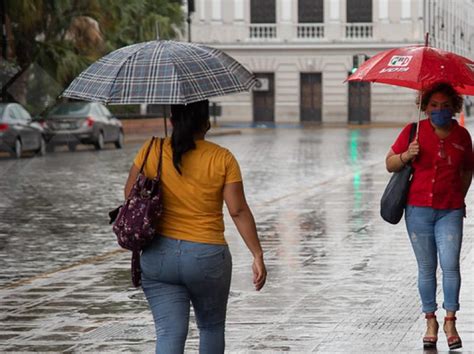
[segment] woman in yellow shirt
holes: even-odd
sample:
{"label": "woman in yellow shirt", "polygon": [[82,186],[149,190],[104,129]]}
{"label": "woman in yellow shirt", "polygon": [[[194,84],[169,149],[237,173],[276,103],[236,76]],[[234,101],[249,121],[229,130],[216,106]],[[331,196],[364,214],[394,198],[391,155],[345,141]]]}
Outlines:
{"label": "woman in yellow shirt", "polygon": [[[157,224],[158,234],[151,245],[143,251],[141,258],[142,286],[154,318],[157,339],[156,353],[183,353],[188,330],[190,307],[192,302],[200,334],[200,353],[223,353],[225,345],[224,339],[226,311],[231,279],[232,261],[224,235],[223,206],[224,201],[237,228],[254,258],[252,267],[254,284],[257,291],[263,287],[266,279],[266,270],[253,216],[245,198],[239,165],[230,151],[204,139],[210,127],[208,100],[185,105],[171,105],[173,132],[171,138],[166,138],[163,144],[161,178],[164,208],[162,216]],[[136,156],[125,187],[125,197],[129,194],[144,159],[150,140],[143,145]],[[161,144],[157,143],[151,148],[143,173],[150,178],[156,176]]]}

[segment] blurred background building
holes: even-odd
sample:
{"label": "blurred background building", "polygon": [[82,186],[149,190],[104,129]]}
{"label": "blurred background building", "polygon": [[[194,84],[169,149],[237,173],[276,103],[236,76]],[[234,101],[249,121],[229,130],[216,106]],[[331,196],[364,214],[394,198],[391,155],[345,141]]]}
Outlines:
{"label": "blurred background building", "polygon": [[191,33],[192,41],[205,43],[224,50],[255,72],[260,80],[260,85],[250,93],[230,96],[216,100],[222,105],[222,116],[220,121],[235,121],[261,123],[331,123],[404,122],[416,116],[415,102],[416,91],[385,85],[370,85],[366,83],[344,83],[345,78],[365,60],[380,51],[393,48],[424,43],[424,32],[430,32],[430,45],[459,53],[470,58],[474,57],[474,0],[193,0],[188,2],[195,11],[192,15]]}

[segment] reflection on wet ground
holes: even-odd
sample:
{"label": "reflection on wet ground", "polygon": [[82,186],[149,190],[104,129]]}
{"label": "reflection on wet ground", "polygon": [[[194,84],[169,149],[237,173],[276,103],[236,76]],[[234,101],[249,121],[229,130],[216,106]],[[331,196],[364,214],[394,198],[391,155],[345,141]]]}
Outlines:
{"label": "reflection on wet ground", "polygon": [[[212,138],[218,143],[229,148],[240,162],[248,201],[256,217],[269,271],[268,283],[261,293],[254,292],[251,281],[251,258],[230,219],[226,216],[227,238],[233,254],[233,280],[229,305],[226,338],[228,352],[371,352],[420,351],[423,326],[416,287],[416,266],[402,223],[393,227],[379,218],[379,199],[388,177],[383,162],[386,152],[397,133],[397,129],[326,129],[251,130],[242,135]],[[121,201],[123,184],[133,156],[139,145],[129,145],[123,150],[60,152],[42,158],[0,161],[0,265],[4,271],[0,276],[0,349],[6,351],[152,351],[154,338],[153,322],[142,292],[129,287],[129,253],[119,252],[107,221],[107,212]],[[458,317],[465,348],[472,348],[474,343],[472,290],[474,282],[469,270],[473,267],[472,240],[465,236],[462,255],[463,267],[462,309]],[[190,352],[197,350],[197,330],[193,319],[186,350]],[[474,230],[472,218],[467,218],[465,234],[470,236]],[[448,350],[444,340],[440,332],[440,350]],[[471,206],[474,199],[471,192],[467,204]]]}

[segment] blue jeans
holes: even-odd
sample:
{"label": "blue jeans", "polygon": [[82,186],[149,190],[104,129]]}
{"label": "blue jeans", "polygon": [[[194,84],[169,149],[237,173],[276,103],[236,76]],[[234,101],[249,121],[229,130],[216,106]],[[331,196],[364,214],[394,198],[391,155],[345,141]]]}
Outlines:
{"label": "blue jeans", "polygon": [[464,209],[448,209],[440,210],[427,207],[418,207],[407,205],[405,212],[406,226],[416,258],[418,265],[418,287],[422,302],[422,311],[426,313],[437,311],[436,290],[437,285],[436,274],[438,262],[438,255],[442,271],[442,280],[444,299],[443,308],[448,311],[459,311],[459,295],[461,282],[460,269],[460,255],[463,232],[463,223]]}
{"label": "blue jeans", "polygon": [[200,335],[200,353],[224,353],[225,342],[224,337],[227,304],[231,280],[232,262],[228,246],[224,245],[214,245],[177,240],[157,235],[149,247],[144,250],[141,257],[142,279],[142,286],[154,318],[156,333],[156,353],[164,354],[183,353],[188,330],[190,307],[192,302]]}

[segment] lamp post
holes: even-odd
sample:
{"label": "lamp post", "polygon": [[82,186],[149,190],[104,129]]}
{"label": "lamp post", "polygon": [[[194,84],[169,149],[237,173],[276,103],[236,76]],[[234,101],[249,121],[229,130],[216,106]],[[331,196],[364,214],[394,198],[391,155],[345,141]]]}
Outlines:
{"label": "lamp post", "polygon": [[[1,29],[0,27],[1,33],[1,54],[2,60],[7,61],[8,59],[8,45],[6,27],[6,19],[5,6],[4,1],[0,1],[0,19]],[[1,88],[0,98],[2,102],[6,102],[7,100],[7,95],[6,88],[3,84]]]}
{"label": "lamp post", "polygon": [[1,38],[2,44],[1,48],[2,54],[2,58],[6,60],[8,59],[7,53],[8,47],[7,41],[6,24],[6,19],[5,6],[4,1],[0,1],[0,11],[1,31]]}
{"label": "lamp post", "polygon": [[191,15],[194,11],[195,12],[194,0],[187,0],[187,6],[188,10],[187,13],[187,17],[186,21],[188,25],[188,42],[191,42]]}

